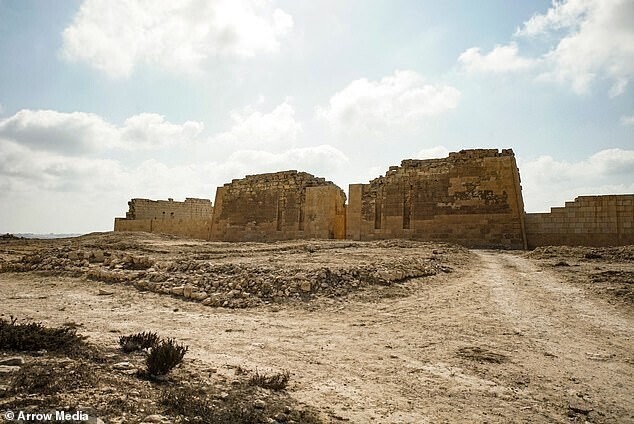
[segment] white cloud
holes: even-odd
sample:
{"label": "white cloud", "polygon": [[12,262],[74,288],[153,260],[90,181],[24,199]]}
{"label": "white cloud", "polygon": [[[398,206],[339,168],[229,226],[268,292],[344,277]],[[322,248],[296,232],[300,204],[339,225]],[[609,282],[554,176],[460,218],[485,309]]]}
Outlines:
{"label": "white cloud", "polygon": [[7,184],[5,192],[30,192],[38,190],[61,192],[101,192],[115,190],[125,185],[126,181],[122,173],[122,166],[116,161],[112,160],[70,157],[51,152],[32,150],[24,146],[5,140],[0,140],[0,174]]}
{"label": "white cloud", "polygon": [[325,176],[329,172],[341,169],[349,163],[349,159],[339,150],[329,145],[321,145],[308,147],[291,149],[280,153],[274,153],[258,150],[241,150],[230,155],[225,166],[232,171],[243,175],[294,169],[314,173],[319,176]]}
{"label": "white cloud", "polygon": [[438,145],[433,147],[420,150],[416,157],[419,159],[424,159],[445,158],[449,156],[450,150],[443,146]]}
{"label": "white cloud", "polygon": [[112,77],[128,77],[138,64],[156,65],[174,72],[190,74],[198,72],[206,59],[222,56],[250,57],[260,52],[277,52],[280,47],[280,39],[293,28],[293,18],[282,10],[275,8],[267,0],[84,0],[71,25],[63,31],[63,56],[72,61],[82,61]]}
{"label": "white cloud", "polygon": [[73,152],[82,153],[102,147],[111,147],[117,133],[116,128],[97,115],[83,112],[63,113],[51,110],[29,110],[25,109],[6,119],[0,121],[0,137],[11,139],[21,144],[37,149],[69,153]]}
{"label": "white cloud", "polygon": [[547,211],[550,207],[560,205],[581,195],[628,193],[634,193],[634,150],[626,150],[615,148],[600,151],[584,160],[576,162],[559,161],[549,156],[543,156],[531,161],[519,160],[524,199],[527,211],[531,212],[540,211]]}
{"label": "white cloud", "polygon": [[532,57],[519,56],[517,44],[512,43],[507,46],[497,46],[490,54],[482,55],[477,47],[469,49],[462,53],[458,60],[469,70],[488,72],[528,69],[533,66],[541,72],[538,76],[539,81],[553,81],[572,86],[572,90],[579,94],[587,93],[594,82],[604,80],[612,84],[608,92],[610,97],[616,97],[624,93],[634,73],[634,4],[631,0],[553,0],[552,5],[545,14],[536,14],[517,29],[515,36],[521,38],[533,38],[533,42],[543,43],[547,50],[543,55]]}
{"label": "white cloud", "polygon": [[522,36],[533,36],[542,35],[547,33],[554,29],[564,29],[576,25],[581,18],[587,14],[589,5],[590,6],[592,1],[583,0],[579,1],[561,1],[553,0],[551,8],[544,14],[536,14],[523,24],[523,27],[517,29],[515,35]]}
{"label": "white cloud", "polygon": [[514,43],[507,45],[498,45],[489,53],[485,55],[480,53],[480,48],[474,47],[468,49],[459,56],[458,60],[467,72],[487,72],[496,73],[527,70],[533,67],[538,62],[534,59],[522,57],[518,55],[518,46]]}
{"label": "white cloud", "polygon": [[335,130],[368,133],[375,133],[394,127],[414,124],[423,119],[444,113],[458,105],[461,94],[456,88],[449,86],[425,84],[423,77],[414,71],[396,71],[393,75],[387,76],[378,81],[373,81],[363,78],[354,81],[330,98],[328,106],[317,109],[317,115],[328,122]]}
{"label": "white cloud", "polygon": [[629,115],[631,116],[622,116],[620,120],[620,124],[624,126],[630,126],[634,125],[634,115]]}
{"label": "white cloud", "polygon": [[288,148],[293,146],[302,132],[302,125],[295,118],[295,112],[288,100],[275,107],[270,113],[263,113],[250,107],[245,108],[242,112],[235,112],[231,115],[233,124],[230,129],[213,137],[212,142],[217,143],[224,143],[238,148],[251,147],[264,147],[268,149]]}
{"label": "white cloud", "polygon": [[21,110],[12,116],[0,121],[0,137],[11,140],[34,149],[71,154],[80,154],[97,150],[112,149],[134,150],[168,146],[193,140],[203,130],[203,123],[188,121],[181,125],[169,123],[161,115],[146,113],[133,116],[127,119],[122,127],[117,127],[95,114],[80,112],[64,113],[51,110]]}
{"label": "white cloud", "polygon": [[119,129],[120,137],[119,145],[126,149],[149,148],[173,145],[193,140],[200,134],[204,127],[203,122],[187,121],[181,125],[168,123],[163,116],[151,113],[143,113],[126,119],[123,126]]}

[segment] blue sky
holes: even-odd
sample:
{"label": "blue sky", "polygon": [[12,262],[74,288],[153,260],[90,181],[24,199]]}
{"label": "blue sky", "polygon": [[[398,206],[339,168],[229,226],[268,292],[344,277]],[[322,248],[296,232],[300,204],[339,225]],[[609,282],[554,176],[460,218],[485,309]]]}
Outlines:
{"label": "blue sky", "polygon": [[332,180],[347,191],[349,183],[367,182],[406,158],[440,157],[463,148],[513,148],[519,161],[526,211],[545,211],[581,194],[634,193],[634,0],[499,1],[311,1],[225,0],[117,1],[93,0],[56,2],[0,0],[0,177],[0,232],[83,232],[111,230],[114,216],[124,216],[129,198],[214,198],[216,186],[248,174],[298,168]]}

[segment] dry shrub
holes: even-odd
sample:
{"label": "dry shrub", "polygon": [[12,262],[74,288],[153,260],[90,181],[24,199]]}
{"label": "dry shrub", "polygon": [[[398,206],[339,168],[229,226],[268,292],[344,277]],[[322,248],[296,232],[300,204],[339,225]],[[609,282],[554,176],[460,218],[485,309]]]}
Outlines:
{"label": "dry shrub", "polygon": [[10,389],[12,393],[53,395],[64,392],[69,392],[82,387],[93,387],[96,383],[96,377],[90,366],[85,363],[72,361],[64,364],[26,364],[22,366],[13,379]]}
{"label": "dry shrub", "polygon": [[195,423],[236,424],[248,424],[266,422],[264,420],[263,411],[254,407],[252,400],[236,394],[230,395],[223,400],[215,402],[211,399],[202,391],[189,387],[171,388],[163,392],[161,402],[171,414],[178,415],[186,417],[188,422]]}
{"label": "dry shrub", "polygon": [[29,322],[25,323],[17,323],[17,318],[11,317],[11,320],[0,319],[0,349],[6,350],[27,351],[37,351],[44,350],[69,354],[76,354],[84,350],[86,346],[84,341],[85,337],[77,334],[76,329],[68,327],[61,327],[57,328],[44,326],[40,323]]}
{"label": "dry shrub", "polygon": [[127,353],[152,347],[156,345],[159,341],[159,336],[154,332],[142,332],[140,333],[133,334],[126,336],[121,336],[119,339],[119,344],[122,350]]}
{"label": "dry shrub", "polygon": [[289,371],[284,371],[280,373],[276,373],[268,376],[264,374],[261,374],[256,370],[253,376],[249,380],[249,384],[253,386],[257,386],[268,389],[274,390],[276,391],[283,390],[287,387],[290,377]]}
{"label": "dry shrub", "polygon": [[159,342],[152,347],[146,359],[146,363],[147,371],[150,376],[163,376],[165,375],[180,363],[181,363],[185,354],[188,350],[188,346],[179,345],[172,339],[166,339]]}

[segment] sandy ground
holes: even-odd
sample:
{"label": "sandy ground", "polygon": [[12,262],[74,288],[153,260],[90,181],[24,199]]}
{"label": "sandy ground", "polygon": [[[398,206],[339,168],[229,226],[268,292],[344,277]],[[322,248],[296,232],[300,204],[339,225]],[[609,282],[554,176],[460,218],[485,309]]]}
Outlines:
{"label": "sandy ground", "polygon": [[[292,376],[288,391],[296,400],[321,410],[326,422],[427,423],[459,422],[492,423],[536,422],[553,423],[584,422],[634,423],[634,310],[630,304],[611,302],[584,289],[568,277],[521,252],[471,251],[456,272],[411,280],[403,284],[404,290],[392,292],[389,288],[369,287],[376,295],[352,296],[341,299],[318,298],[309,302],[240,309],[215,308],[122,285],[111,285],[79,278],[47,276],[30,273],[0,273],[1,318],[13,315],[55,325],[73,322],[94,344],[113,345],[120,335],[150,329],[190,345],[187,359],[202,372],[233,373],[233,366],[265,370],[289,370]],[[100,287],[114,293],[105,297],[98,295]]]}

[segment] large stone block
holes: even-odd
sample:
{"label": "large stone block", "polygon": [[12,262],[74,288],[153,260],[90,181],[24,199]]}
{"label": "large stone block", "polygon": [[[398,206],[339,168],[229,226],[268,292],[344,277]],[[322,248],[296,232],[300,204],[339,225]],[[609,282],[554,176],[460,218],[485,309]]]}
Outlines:
{"label": "large stone block", "polygon": [[[395,237],[431,240],[455,241],[470,246],[523,248],[525,237],[523,230],[524,207],[519,184],[519,175],[512,150],[479,149],[450,153],[448,158],[423,160],[403,160],[400,167],[390,167],[386,174],[373,180],[368,184],[350,186],[350,201],[347,215],[348,237],[363,240],[371,240]],[[512,240],[521,242],[513,244]]]}
{"label": "large stone block", "polygon": [[251,175],[235,180],[217,189],[212,228],[210,239],[228,241],[271,241],[276,240],[318,238],[344,239],[346,232],[346,224],[345,193],[333,183],[304,172],[298,172],[294,170],[268,174]]}

